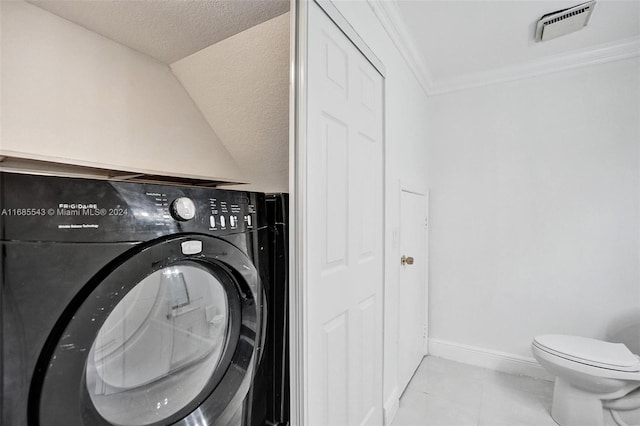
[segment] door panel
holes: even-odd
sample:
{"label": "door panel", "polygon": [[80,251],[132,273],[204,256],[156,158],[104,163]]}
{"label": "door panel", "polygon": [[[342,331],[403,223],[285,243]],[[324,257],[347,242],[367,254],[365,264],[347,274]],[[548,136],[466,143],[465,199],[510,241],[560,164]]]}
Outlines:
{"label": "door panel", "polygon": [[323,328],[325,335],[324,343],[326,356],[323,367],[327,373],[324,388],[326,395],[327,403],[332,409],[326,411],[324,423],[328,425],[335,424],[344,424],[348,416],[348,396],[347,392],[348,388],[348,332],[347,327],[348,321],[347,316],[344,312],[336,318],[327,322]]}
{"label": "door panel", "polygon": [[343,209],[334,207],[347,205],[348,189],[346,183],[348,179],[348,125],[327,115],[322,118],[324,131],[320,147],[320,163],[324,168],[319,171],[325,183],[324,194],[324,209],[327,220],[322,222],[326,237],[325,241],[327,266],[346,265],[347,247],[347,225],[348,221],[347,212]]}
{"label": "door panel", "polygon": [[413,264],[406,263],[400,267],[398,320],[399,334],[399,385],[401,390],[405,389],[418,366],[424,356],[425,322],[426,270],[427,262],[425,222],[426,216],[426,197],[422,194],[401,190],[400,204],[401,214],[400,240],[401,254],[413,258]]}
{"label": "door panel", "polygon": [[309,2],[308,41],[307,111],[306,212],[307,306],[306,349],[306,423],[312,425],[353,425],[382,424],[382,358],[383,210],[383,78],[350,41],[314,2]]}

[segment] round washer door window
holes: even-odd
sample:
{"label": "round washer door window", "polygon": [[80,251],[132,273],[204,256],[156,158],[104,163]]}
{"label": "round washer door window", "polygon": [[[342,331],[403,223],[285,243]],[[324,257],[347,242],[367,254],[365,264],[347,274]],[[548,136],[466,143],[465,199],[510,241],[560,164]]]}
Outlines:
{"label": "round washer door window", "polygon": [[100,329],[89,353],[85,372],[87,391],[96,410],[105,420],[114,425],[140,426],[162,421],[188,405],[208,384],[222,357],[227,341],[229,322],[229,301],[223,284],[208,270],[194,263],[184,262],[155,271],[142,280],[117,304]]}

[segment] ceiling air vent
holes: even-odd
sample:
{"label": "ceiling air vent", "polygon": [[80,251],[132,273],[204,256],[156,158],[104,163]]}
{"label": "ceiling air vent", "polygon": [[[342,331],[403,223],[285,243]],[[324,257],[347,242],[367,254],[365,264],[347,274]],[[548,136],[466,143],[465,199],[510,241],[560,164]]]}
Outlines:
{"label": "ceiling air vent", "polygon": [[593,10],[595,6],[595,0],[593,0],[570,8],[557,11],[544,15],[538,22],[536,28],[536,41],[545,41],[580,30],[586,26]]}

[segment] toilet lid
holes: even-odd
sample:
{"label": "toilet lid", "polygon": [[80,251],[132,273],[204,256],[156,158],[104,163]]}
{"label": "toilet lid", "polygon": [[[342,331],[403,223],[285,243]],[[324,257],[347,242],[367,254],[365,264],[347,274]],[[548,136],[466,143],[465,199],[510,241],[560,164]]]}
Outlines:
{"label": "toilet lid", "polygon": [[545,335],[534,338],[534,344],[541,349],[557,356],[592,366],[622,371],[640,371],[640,360],[623,344],[606,342],[594,339],[576,336],[558,335]]}

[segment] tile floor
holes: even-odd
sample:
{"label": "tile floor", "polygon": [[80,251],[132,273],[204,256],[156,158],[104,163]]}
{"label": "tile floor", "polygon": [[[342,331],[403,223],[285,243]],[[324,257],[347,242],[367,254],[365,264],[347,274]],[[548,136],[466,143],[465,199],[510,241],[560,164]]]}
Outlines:
{"label": "tile floor", "polygon": [[552,399],[553,383],[521,376],[516,376],[454,362],[435,357],[426,357],[421,364],[400,400],[400,407],[391,426],[558,426],[549,415]]}

